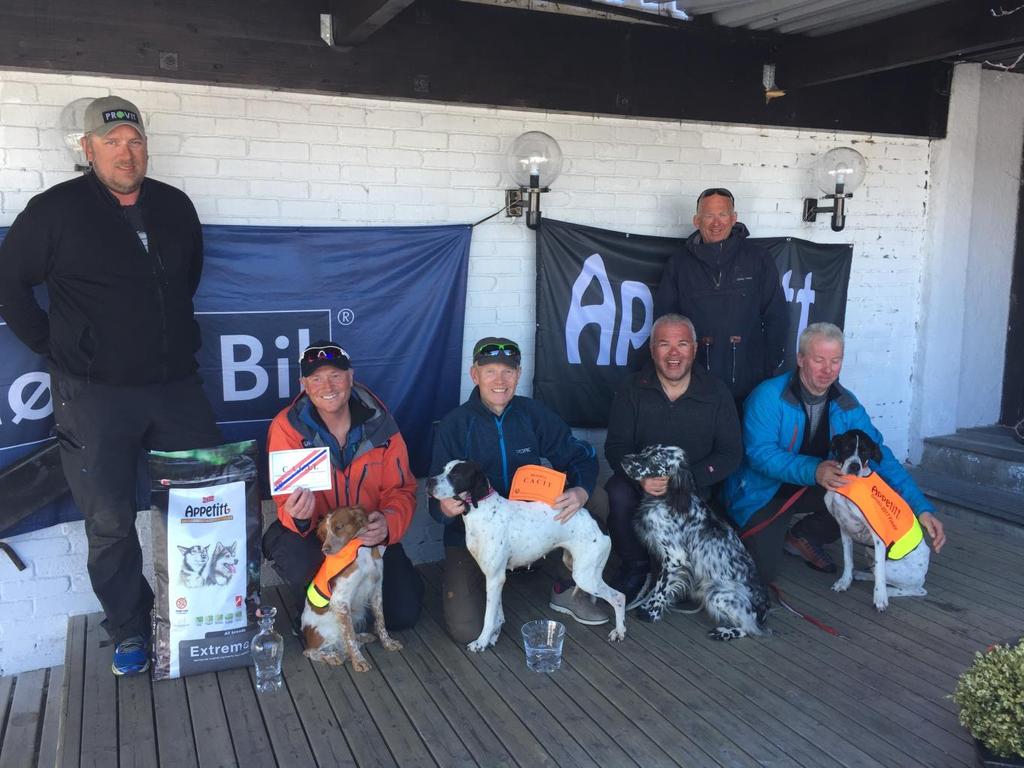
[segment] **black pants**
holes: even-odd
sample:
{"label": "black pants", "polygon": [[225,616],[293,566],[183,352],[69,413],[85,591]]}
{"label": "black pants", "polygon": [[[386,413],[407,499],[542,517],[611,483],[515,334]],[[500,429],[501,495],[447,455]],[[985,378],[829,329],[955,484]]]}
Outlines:
{"label": "black pants", "polygon": [[820,485],[808,486],[799,498],[783,513],[772,519],[793,495],[792,490],[778,493],[767,505],[754,514],[741,532],[741,539],[753,558],[762,581],[767,585],[777,577],[784,539],[794,515],[807,514],[792,527],[793,534],[818,544],[832,543],[841,536],[838,525],[823,503],[825,491]]}
{"label": "black pants", "polygon": [[114,642],[136,635],[149,636],[153,593],[142,572],[142,554],[135,527],[138,506],[137,493],[141,451],[148,450],[184,450],[218,445],[223,441],[198,376],[172,383],[141,386],[115,386],[87,381],[51,372],[51,388],[63,470],[76,504],[83,514],[89,548],[87,564],[92,586],[106,615],[102,625]]}
{"label": "black pants", "polygon": [[650,558],[647,549],[636,534],[633,521],[643,494],[632,481],[618,474],[613,474],[605,484],[608,497],[608,514],[606,522],[614,553],[618,556],[624,567],[635,572],[641,572],[650,569]]}
{"label": "black pants", "polygon": [[[263,538],[263,553],[289,588],[293,605],[300,616],[304,605],[307,588],[323,562],[322,543],[314,533],[302,536],[282,526],[278,520],[268,527]],[[388,544],[383,557],[383,610],[386,628],[390,631],[406,629],[415,625],[421,610],[424,587],[422,577],[406,554],[401,544]]]}

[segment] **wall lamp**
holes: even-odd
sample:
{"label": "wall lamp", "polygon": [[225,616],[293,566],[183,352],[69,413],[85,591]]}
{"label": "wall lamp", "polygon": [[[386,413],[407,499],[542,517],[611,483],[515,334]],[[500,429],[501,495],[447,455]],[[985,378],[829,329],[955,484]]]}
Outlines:
{"label": "wall lamp", "polygon": [[560,174],[563,156],[557,141],[548,134],[536,130],[521,134],[512,144],[507,155],[507,168],[518,188],[506,190],[506,210],[508,216],[522,216],[522,198],[526,194],[527,202],[526,224],[531,229],[538,229],[541,220],[540,194],[549,191],[550,186]]}
{"label": "wall lamp", "polygon": [[805,198],[803,210],[803,222],[815,222],[817,213],[831,213],[831,227],[834,232],[843,231],[845,224],[845,202],[863,181],[866,169],[866,161],[860,153],[850,147],[842,147],[831,150],[819,157],[814,166],[814,181],[824,193],[821,199],[832,200],[833,204],[829,206],[817,206],[817,198]]}
{"label": "wall lamp", "polygon": [[72,101],[63,108],[59,118],[59,126],[64,144],[73,159],[75,171],[87,172],[90,168],[80,141],[84,134],[84,113],[89,104],[93,101],[95,97],[84,97]]}

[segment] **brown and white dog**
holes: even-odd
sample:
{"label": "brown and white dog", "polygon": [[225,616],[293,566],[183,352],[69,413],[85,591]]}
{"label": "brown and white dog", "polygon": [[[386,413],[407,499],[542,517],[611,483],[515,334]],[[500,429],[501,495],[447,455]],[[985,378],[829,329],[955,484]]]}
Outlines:
{"label": "brown and white dog", "polygon": [[[382,601],[383,545],[371,547],[359,547],[354,561],[329,580],[330,595],[328,604],[318,608],[307,596],[301,620],[306,649],[303,655],[312,660],[338,666],[343,665],[345,654],[350,659],[354,670],[360,672],[369,671],[372,667],[360,651],[361,646],[378,638],[386,650],[395,651],[402,649],[401,643],[389,636],[384,624]],[[322,519],[316,533],[323,543],[322,550],[326,556],[337,555],[367,523],[367,514],[360,507],[343,507],[334,510]],[[359,631],[365,622],[368,606],[373,613],[376,635]]]}

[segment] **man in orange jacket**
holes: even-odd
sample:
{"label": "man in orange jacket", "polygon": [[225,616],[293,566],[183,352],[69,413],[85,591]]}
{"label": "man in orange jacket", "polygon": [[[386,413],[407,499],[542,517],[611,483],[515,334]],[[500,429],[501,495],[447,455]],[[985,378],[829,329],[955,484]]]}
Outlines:
{"label": "man in orange jacket", "polygon": [[264,533],[263,551],[283,580],[292,587],[300,615],[307,587],[324,560],[316,530],[320,519],[337,506],[359,506],[368,513],[368,523],[358,535],[366,546],[385,545],[383,580],[383,604],[386,627],[391,631],[411,627],[418,618],[425,586],[399,541],[410,524],[415,506],[416,481],[409,468],[406,444],[391,414],[372,392],[354,381],[351,359],[344,349],[331,341],[317,341],[305,349],[300,359],[302,393],[273,419],[268,432],[268,451],[321,447],[329,447],[333,472],[333,489],[314,492],[300,487],[287,496],[275,497],[278,519]]}

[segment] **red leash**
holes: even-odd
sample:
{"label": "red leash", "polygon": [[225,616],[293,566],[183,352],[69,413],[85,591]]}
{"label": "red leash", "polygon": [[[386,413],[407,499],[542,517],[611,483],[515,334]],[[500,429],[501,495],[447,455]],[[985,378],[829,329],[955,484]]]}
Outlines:
{"label": "red leash", "polygon": [[816,627],[836,637],[844,639],[849,639],[836,629],[830,626],[808,614],[803,613],[797,610],[787,603],[777,585],[774,582],[768,585],[778,601],[782,606],[793,614],[810,623]]}

